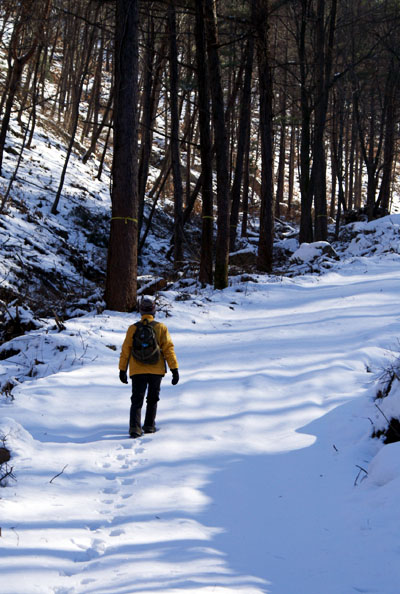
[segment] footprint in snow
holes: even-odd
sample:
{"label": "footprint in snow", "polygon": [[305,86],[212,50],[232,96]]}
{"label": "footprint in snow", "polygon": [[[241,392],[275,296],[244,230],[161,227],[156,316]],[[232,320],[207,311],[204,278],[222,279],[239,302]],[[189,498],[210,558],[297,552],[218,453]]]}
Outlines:
{"label": "footprint in snow", "polygon": [[124,485],[131,485],[135,483],[136,481],[136,479],[132,478],[127,478],[122,481],[123,486]]}
{"label": "footprint in snow", "polygon": [[115,494],[119,492],[120,488],[119,486],[113,486],[104,489],[101,491],[105,494]]}
{"label": "footprint in snow", "polygon": [[122,536],[120,535],[125,534],[125,530],[121,529],[116,529],[110,532],[110,534],[111,537]]}

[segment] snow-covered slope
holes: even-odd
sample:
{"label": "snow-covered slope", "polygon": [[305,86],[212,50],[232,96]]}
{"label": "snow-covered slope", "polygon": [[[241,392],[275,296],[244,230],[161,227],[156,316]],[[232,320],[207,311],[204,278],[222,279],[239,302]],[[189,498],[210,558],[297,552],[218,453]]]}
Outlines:
{"label": "snow-covered slope", "polygon": [[[8,148],[12,148],[12,152],[5,152],[3,175],[0,179],[0,201],[11,187],[4,211],[0,216],[0,323],[0,343],[8,338],[34,326],[46,324],[40,318],[69,317],[105,307],[103,300],[111,209],[110,192],[110,171],[106,161],[99,179],[99,162],[94,156],[83,164],[84,145],[71,155],[57,213],[53,215],[52,210],[66,156],[65,147],[61,145],[55,131],[44,133],[41,127],[37,128],[32,146],[24,151],[15,181],[11,182],[17,164],[21,138],[16,122],[8,138]],[[149,273],[154,283],[154,276],[169,270],[172,266],[165,256],[171,244],[168,226],[171,218],[160,209],[154,215],[152,228],[141,254],[139,272],[145,285]],[[150,199],[145,206],[145,225],[152,203]],[[154,180],[158,172],[151,166],[149,184]],[[14,317],[19,324],[9,324]]]}
{"label": "snow-covered slope", "polygon": [[[34,138],[34,143],[30,149],[25,149],[23,158],[6,204],[4,214],[0,216],[0,297],[6,304],[15,299],[37,313],[49,316],[53,309],[60,315],[69,314],[88,302],[93,306],[103,297],[98,288],[104,278],[110,207],[107,170],[101,181],[97,179],[97,166],[93,158],[84,166],[78,153],[72,155],[56,216],[51,212],[65,159],[65,152],[54,135],[44,134],[39,129]],[[5,153],[4,174],[0,181],[0,195],[5,195],[16,167],[17,157],[12,153]],[[21,140],[10,134],[9,141],[16,151]]]}

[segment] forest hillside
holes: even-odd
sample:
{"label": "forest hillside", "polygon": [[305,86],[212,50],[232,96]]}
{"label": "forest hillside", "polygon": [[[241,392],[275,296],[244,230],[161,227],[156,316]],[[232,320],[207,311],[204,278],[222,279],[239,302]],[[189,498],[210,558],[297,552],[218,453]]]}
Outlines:
{"label": "forest hillside", "polygon": [[[38,125],[49,139],[47,151],[60,147],[56,170],[46,183],[46,199],[55,220],[62,219],[66,201],[99,196],[107,186],[112,204],[107,220],[98,219],[96,209],[88,215],[80,207],[75,215],[101,248],[107,243],[105,298],[109,310],[130,311],[136,307],[138,266],[145,260],[149,234],[157,227],[167,241],[159,255],[169,261],[168,279],[189,266],[200,282],[223,290],[228,284],[229,266],[247,259],[230,257],[250,240],[254,249],[245,263],[262,272],[279,272],[289,255],[279,249],[280,233],[291,234],[301,243],[338,239],[341,224],[365,215],[369,220],[392,212],[397,189],[398,139],[397,122],[399,22],[397,2],[353,2],[326,0],[269,2],[225,0],[150,2],[51,0],[32,0],[19,4],[5,0],[0,11],[0,115],[0,175],[8,181],[3,183],[0,210],[3,215],[17,198],[20,173],[27,162],[32,192],[44,153],[37,153],[33,142]],[[76,179],[68,182],[72,160],[78,159],[93,180],[89,188]],[[74,266],[85,267],[76,253]],[[36,190],[40,212],[41,183]],[[92,279],[99,272],[90,264]]]}
{"label": "forest hillside", "polygon": [[[400,413],[399,283],[400,279],[400,205],[398,187],[397,71],[398,3],[327,1],[253,2],[153,2],[36,0],[20,3],[5,0],[0,7],[0,564],[1,594],[348,594],[355,592],[398,594],[399,577]],[[156,433],[130,440],[128,428],[131,389],[118,381],[119,354],[128,326],[137,320],[136,301],[144,293],[155,297],[157,319],[169,327],[179,363],[180,382],[173,387],[169,370],[162,382]],[[133,112],[128,131],[136,157],[134,170],[115,169],[115,157],[124,128],[115,65],[125,52],[118,30],[123,15],[137,43]],[[129,278],[120,307],[113,306],[109,292],[110,272]],[[136,182],[124,203],[116,190],[127,178]],[[110,257],[110,241],[124,244],[115,266]]]}

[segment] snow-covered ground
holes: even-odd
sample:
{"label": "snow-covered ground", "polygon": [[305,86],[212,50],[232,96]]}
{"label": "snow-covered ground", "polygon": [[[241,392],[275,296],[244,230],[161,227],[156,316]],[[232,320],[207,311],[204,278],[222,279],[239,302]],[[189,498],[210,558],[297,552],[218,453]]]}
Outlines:
{"label": "snow-covered ground", "polygon": [[[159,297],[159,317],[169,327],[179,357],[181,380],[172,387],[169,373],[163,382],[156,434],[131,441],[127,436],[130,389],[118,381],[118,355],[126,330],[135,316],[108,312],[68,320],[62,333],[50,325],[13,340],[11,346],[21,352],[0,363],[2,375],[22,373],[25,358],[27,378],[13,390],[14,400],[1,400],[0,434],[6,434],[16,479],[0,492],[0,569],[2,594],[175,594],[179,593],[202,594],[349,594],[356,592],[399,594],[399,549],[400,443],[386,445],[370,436],[383,420],[374,400],[377,376],[397,351],[400,328],[400,255],[389,251],[365,256],[354,242],[352,255],[321,275],[306,275],[289,278],[254,276],[246,282],[235,280],[225,292],[187,286],[185,301],[179,291],[167,291]],[[396,217],[377,223],[398,229]]]}
{"label": "snow-covered ground", "polygon": [[[400,214],[345,227],[343,244],[300,245],[289,228],[274,241],[286,276],[237,275],[225,291],[202,289],[188,278],[158,296],[158,319],[167,323],[176,346],[181,376],[178,386],[171,386],[169,373],[163,382],[156,434],[131,441],[127,434],[131,390],[118,381],[118,355],[127,327],[136,317],[101,310],[110,212],[109,159],[100,180],[97,156],[82,164],[86,139],[70,160],[57,215],[51,213],[66,154],[57,125],[44,110],[30,149],[26,148],[0,222],[0,337],[16,318],[33,330],[0,346],[0,446],[3,436],[12,456],[8,467],[15,475],[0,492],[0,594],[353,594],[399,594],[400,577],[399,517],[400,479],[400,443],[386,444],[370,435],[385,429],[391,417],[400,418],[400,380],[394,379],[388,396],[375,401],[383,368],[400,368]],[[140,273],[145,281],[167,272],[170,240],[165,213],[159,211],[142,255]],[[0,186],[0,196],[5,196],[16,167],[23,132],[14,120],[8,137]],[[157,179],[163,141],[156,136],[148,187]],[[397,195],[391,212],[400,212]],[[239,245],[246,252],[254,252],[255,246]],[[69,317],[60,331],[62,315]]]}

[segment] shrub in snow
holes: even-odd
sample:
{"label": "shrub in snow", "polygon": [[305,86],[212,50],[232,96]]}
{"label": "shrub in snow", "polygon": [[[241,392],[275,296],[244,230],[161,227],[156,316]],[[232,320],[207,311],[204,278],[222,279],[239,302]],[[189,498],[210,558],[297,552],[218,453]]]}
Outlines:
{"label": "shrub in snow", "polygon": [[30,325],[34,328],[38,327],[39,325],[34,318],[33,312],[29,308],[21,306],[17,304],[15,305],[11,305],[6,308],[5,317],[6,322],[10,320],[14,322],[25,326]]}
{"label": "shrub in snow", "polygon": [[[363,207],[355,209],[349,210],[343,213],[342,217],[345,224],[361,221],[368,221],[368,210],[367,206],[363,206]],[[389,214],[387,210],[385,210],[378,206],[375,206],[373,210],[373,218],[378,219],[386,216]]]}
{"label": "shrub in snow", "polygon": [[385,444],[393,443],[400,441],[400,356],[394,362],[389,365],[383,372],[380,379],[380,383],[375,402],[376,410],[376,414],[373,420],[374,424],[374,428],[373,437],[381,438]]}
{"label": "shrub in snow", "polygon": [[28,307],[24,307],[17,304],[15,302],[7,305],[3,302],[0,302],[0,318],[2,328],[0,334],[0,342],[4,342],[30,331],[40,327],[41,325],[34,317],[33,312]]}
{"label": "shrub in snow", "polygon": [[78,205],[71,210],[71,214],[75,221],[83,230],[89,242],[100,248],[108,248],[109,230],[110,218],[108,212],[96,212],[82,205]]}
{"label": "shrub in snow", "polygon": [[6,479],[10,477],[10,478],[14,478],[13,473],[12,475],[13,468],[9,467],[8,463],[11,458],[11,453],[5,445],[5,441],[6,441],[5,437],[0,437],[0,441],[2,442],[2,446],[0,446],[0,486],[6,486]]}
{"label": "shrub in snow", "polygon": [[0,395],[10,399],[11,400],[15,399],[14,398],[12,391],[16,384],[12,380],[8,379],[7,378],[5,382],[0,383]]}
{"label": "shrub in snow", "polygon": [[0,463],[1,465],[9,461],[11,457],[10,451],[5,447],[0,447]]}

